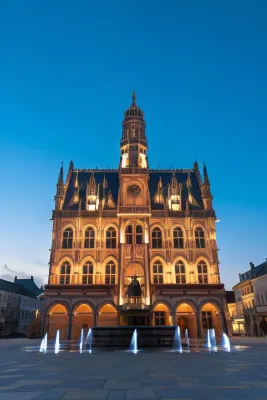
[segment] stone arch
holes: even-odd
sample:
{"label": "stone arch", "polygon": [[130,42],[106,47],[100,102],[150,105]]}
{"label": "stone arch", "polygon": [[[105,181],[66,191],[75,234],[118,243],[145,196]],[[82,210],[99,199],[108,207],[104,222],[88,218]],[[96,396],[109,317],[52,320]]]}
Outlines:
{"label": "stone arch", "polygon": [[62,340],[66,340],[67,338],[68,322],[68,318],[69,308],[66,303],[62,302],[53,302],[47,309],[47,316],[46,320],[45,333],[47,332],[48,334],[48,338],[51,339],[55,339],[57,330],[61,331],[60,332],[60,337]]}
{"label": "stone arch", "polygon": [[118,326],[119,324],[119,317],[117,309],[114,303],[112,302],[108,302],[108,301],[98,307],[98,325],[99,327],[110,326]]}
{"label": "stone arch", "polygon": [[155,326],[171,326],[173,325],[172,314],[172,308],[170,304],[165,300],[161,301],[159,300],[153,304],[152,309],[153,310],[152,317],[152,325]]}
{"label": "stone arch", "polygon": [[198,322],[197,320],[198,316],[196,312],[197,308],[196,304],[192,301],[187,299],[182,299],[184,300],[179,300],[175,307],[175,319],[176,325],[180,326],[181,334],[183,336],[185,336],[186,329],[190,338],[197,338],[198,336]]}
{"label": "stone arch", "polygon": [[222,305],[217,299],[210,298],[201,302],[198,307],[200,312],[201,324],[201,331],[202,337],[205,337],[207,329],[214,329],[217,337],[221,337],[223,333],[227,331],[225,318],[224,311]]}
{"label": "stone arch", "polygon": [[86,230],[86,229],[91,228],[93,228],[96,234],[97,230],[97,226],[91,223],[88,223],[84,225],[82,229],[82,232],[83,238]]}
{"label": "stone arch", "polygon": [[93,307],[87,302],[78,302],[73,308],[72,330],[72,339],[77,340],[78,340],[81,334],[81,331],[83,328],[85,336],[87,334],[88,330],[94,326],[94,307]]}

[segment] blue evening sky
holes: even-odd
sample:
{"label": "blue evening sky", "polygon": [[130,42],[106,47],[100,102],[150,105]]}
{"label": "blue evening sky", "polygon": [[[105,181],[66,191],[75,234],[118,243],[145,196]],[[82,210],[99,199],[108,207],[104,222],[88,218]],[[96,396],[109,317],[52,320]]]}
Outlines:
{"label": "blue evening sky", "polygon": [[66,171],[71,158],[79,168],[109,167],[117,168],[119,160],[119,145],[123,112],[130,105],[132,89],[136,91],[138,104],[145,112],[149,145],[149,163],[151,168],[191,168],[195,159],[206,162],[211,182],[215,209],[221,222],[217,224],[221,277],[229,290],[238,280],[238,273],[247,270],[252,259],[257,265],[267,258],[266,242],[267,212],[266,194],[267,100],[267,5],[266,1],[226,0],[217,1],[143,0],[84,1],[62,0],[52,1],[2,0],[0,15],[0,142],[1,178],[0,210],[2,226],[0,234],[0,274],[5,277],[32,275],[47,280],[52,224],[50,220],[59,168],[62,160]]}

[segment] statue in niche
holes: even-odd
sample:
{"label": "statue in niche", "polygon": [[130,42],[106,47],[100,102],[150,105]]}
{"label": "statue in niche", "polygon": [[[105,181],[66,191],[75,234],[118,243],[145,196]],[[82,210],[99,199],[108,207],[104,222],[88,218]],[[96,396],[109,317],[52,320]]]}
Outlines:
{"label": "statue in niche", "polygon": [[141,286],[136,276],[134,276],[131,278],[132,280],[129,286],[128,285],[127,294],[130,297],[141,297],[141,292],[142,294],[141,287]]}

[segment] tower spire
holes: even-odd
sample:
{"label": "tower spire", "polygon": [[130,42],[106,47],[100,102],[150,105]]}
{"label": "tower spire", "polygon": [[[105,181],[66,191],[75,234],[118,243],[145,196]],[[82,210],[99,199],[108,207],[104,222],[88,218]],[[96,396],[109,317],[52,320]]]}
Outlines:
{"label": "tower spire", "polygon": [[201,188],[201,192],[204,205],[205,209],[212,209],[212,200],[213,198],[210,189],[210,183],[208,175],[207,168],[205,162],[203,162],[203,174],[204,180]]}
{"label": "tower spire", "polygon": [[62,205],[62,203],[64,196],[64,176],[63,165],[63,161],[61,164],[58,180],[57,183],[56,187],[57,186],[56,194],[54,198],[55,198],[55,207],[56,209],[60,209]]}
{"label": "tower spire", "polygon": [[205,163],[203,160],[203,171],[204,181],[204,185],[205,183],[209,185],[210,185],[210,182],[208,176],[207,168]]}
{"label": "tower spire", "polygon": [[135,106],[136,104],[136,95],[135,91],[133,91],[132,96],[132,105]]}

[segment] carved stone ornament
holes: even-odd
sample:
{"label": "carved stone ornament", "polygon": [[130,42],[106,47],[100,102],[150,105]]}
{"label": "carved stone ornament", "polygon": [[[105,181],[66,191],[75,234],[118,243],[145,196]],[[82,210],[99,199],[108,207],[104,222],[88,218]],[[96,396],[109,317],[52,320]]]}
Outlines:
{"label": "carved stone ornament", "polygon": [[139,186],[136,184],[131,184],[133,185],[129,185],[127,189],[127,192],[129,196],[136,197],[140,195],[141,194],[141,190],[140,186]]}

